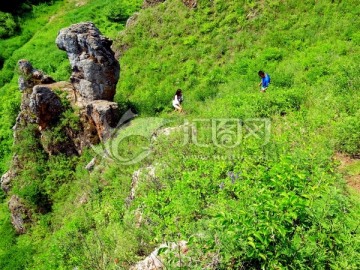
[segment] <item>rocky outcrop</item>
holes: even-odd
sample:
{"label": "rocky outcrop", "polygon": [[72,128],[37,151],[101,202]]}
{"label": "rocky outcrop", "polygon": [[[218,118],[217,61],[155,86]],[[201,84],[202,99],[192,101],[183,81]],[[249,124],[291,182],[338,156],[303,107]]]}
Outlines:
{"label": "rocky outcrop", "polygon": [[120,118],[120,114],[119,112],[117,103],[104,100],[97,100],[90,102],[85,105],[82,113],[95,128],[97,132],[99,138],[103,141],[107,139],[111,136],[112,129],[116,127],[118,123]]}
{"label": "rocky outcrop", "polygon": [[17,136],[17,130],[18,130],[30,123],[36,123],[37,120],[36,117],[30,108],[31,96],[33,91],[33,87],[40,84],[50,84],[55,82],[51,77],[45,74],[41,71],[37,69],[33,68],[30,62],[24,59],[18,60],[18,66],[20,74],[18,81],[19,88],[22,93],[20,111],[17,117],[16,122],[13,128],[15,140]]}
{"label": "rocky outcrop", "polygon": [[197,6],[197,0],[183,0],[183,2],[187,7],[192,8],[196,8]]}
{"label": "rocky outcrop", "polygon": [[[143,260],[139,262],[135,265],[131,267],[130,266],[130,270],[157,270],[168,269],[166,261],[166,255],[171,252],[175,253],[175,257],[185,256],[188,251],[188,249],[187,242],[183,240],[178,243],[171,242],[171,243],[162,244],[157,248],[147,257]],[[165,252],[160,252],[160,250],[164,250],[165,248]],[[181,268],[181,265],[177,266]]]}
{"label": "rocky outcrop", "polygon": [[[145,8],[151,7],[163,2],[165,2],[165,0],[144,0],[142,7]],[[197,0],[183,0],[183,2],[187,7],[192,8],[196,8],[197,6]]]}
{"label": "rocky outcrop", "polygon": [[165,0],[144,0],[142,7],[144,8],[148,8],[149,7],[154,6],[160,3],[165,2]]}
{"label": "rocky outcrop", "polygon": [[71,64],[72,72],[70,80],[76,90],[78,99],[86,101],[96,100],[100,99],[105,100],[112,101],[116,90],[116,85],[118,81],[120,72],[120,67],[119,62],[114,58],[114,53],[111,49],[112,41],[101,35],[100,31],[96,28],[94,24],[89,22],[71,25],[67,28],[61,29],[56,39],[56,43],[59,48],[66,51]]}
{"label": "rocky outcrop", "polygon": [[113,98],[115,94],[117,82],[119,78],[120,70],[119,62],[115,58],[114,53],[111,49],[112,41],[102,35],[92,22],[87,22],[73,25],[60,31],[56,40],[56,43],[59,48],[67,52],[70,62],[73,71],[70,80],[75,90],[75,103],[80,109],[80,119],[83,124],[86,140],[94,142],[93,137],[95,131],[100,140],[103,141],[110,137],[112,129],[116,127],[120,117],[117,103],[113,102]]}
{"label": "rocky outcrop", "polygon": [[11,167],[7,172],[3,174],[0,181],[1,185],[1,189],[6,193],[9,193],[10,189],[11,191],[12,183],[13,181],[18,174],[19,168],[21,167],[18,155],[14,155],[12,158],[12,163],[11,161],[12,166]]}
{"label": "rocky outcrop", "polygon": [[[119,77],[120,66],[114,56],[114,52],[110,48],[112,41],[102,36],[97,28],[91,23],[79,23],[60,31],[56,41],[59,48],[66,50],[73,70],[69,83],[65,82],[56,82],[48,76],[34,68],[27,60],[22,59],[18,62],[21,75],[19,81],[19,88],[23,91],[21,109],[14,130],[18,129],[21,122],[23,127],[28,123],[37,123],[40,130],[44,130],[49,126],[56,123],[64,109],[60,99],[55,93],[55,89],[66,93],[67,98],[74,109],[78,107],[80,122],[77,130],[66,127],[63,127],[71,145],[61,143],[57,144],[46,138],[45,134],[41,134],[44,150],[50,155],[61,153],[71,154],[80,153],[84,147],[103,141],[110,137],[111,132],[116,126],[120,117],[117,103],[112,101],[116,88],[116,84]],[[42,83],[50,83],[45,85]]]}
{"label": "rocky outcrop", "polygon": [[31,220],[31,215],[30,211],[20,199],[17,195],[13,195],[10,200],[8,204],[9,209],[11,213],[11,222],[13,225],[15,229],[18,234],[24,234],[26,231],[26,224],[30,222]]}
{"label": "rocky outcrop", "polygon": [[[119,78],[120,66],[111,49],[112,41],[101,35],[99,31],[91,22],[76,24],[60,31],[56,41],[59,48],[67,52],[73,72],[70,78],[70,82],[56,82],[43,72],[34,68],[29,61],[22,59],[18,61],[20,74],[18,82],[22,97],[19,115],[13,128],[15,144],[21,139],[25,129],[35,140],[36,147],[41,149],[50,156],[59,154],[72,155],[81,154],[85,147],[104,141],[111,136],[112,129],[116,127],[120,116],[117,103],[113,102],[117,82]],[[19,234],[26,232],[25,224],[31,221],[31,214],[19,197],[13,195],[9,202],[12,224]],[[1,187],[7,194],[11,188],[11,183],[17,176],[21,177],[21,172],[26,156],[20,156],[17,161],[13,159],[12,169],[1,177]],[[50,200],[46,205],[37,205],[39,212],[45,212],[52,208]],[[69,113],[59,121],[65,111]],[[59,90],[61,99],[57,94]]]}
{"label": "rocky outcrop", "polygon": [[33,89],[32,93],[30,97],[30,101],[29,106],[31,111],[36,117],[36,122],[39,126],[40,130],[44,129],[52,123],[56,122],[59,118],[64,109],[59,97],[49,88],[45,86],[41,85],[36,85]]}
{"label": "rocky outcrop", "polygon": [[2,175],[1,180],[1,186],[2,190],[6,193],[8,193],[11,187],[11,182],[16,175],[15,174],[13,170],[9,170],[4,174]]}
{"label": "rocky outcrop", "polygon": [[132,176],[131,187],[130,193],[128,197],[127,197],[125,201],[127,206],[130,206],[133,200],[135,199],[136,193],[137,188],[140,182],[145,181],[154,181],[156,177],[155,172],[155,167],[153,166],[149,166],[145,168],[139,168],[141,169],[135,171]]}
{"label": "rocky outcrop", "polygon": [[34,68],[32,66],[30,62],[24,59],[22,59],[18,61],[18,65],[21,76],[20,74],[18,81],[20,91],[23,91],[27,89],[32,89],[35,85],[44,84],[48,84],[53,83],[56,81],[55,80],[41,71]]}

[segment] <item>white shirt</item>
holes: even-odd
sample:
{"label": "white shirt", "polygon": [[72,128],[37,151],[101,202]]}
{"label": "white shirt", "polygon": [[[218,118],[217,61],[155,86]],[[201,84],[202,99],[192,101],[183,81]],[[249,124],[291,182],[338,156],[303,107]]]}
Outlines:
{"label": "white shirt", "polygon": [[174,102],[172,102],[174,106],[176,105],[180,105],[180,102],[176,94],[173,101]]}

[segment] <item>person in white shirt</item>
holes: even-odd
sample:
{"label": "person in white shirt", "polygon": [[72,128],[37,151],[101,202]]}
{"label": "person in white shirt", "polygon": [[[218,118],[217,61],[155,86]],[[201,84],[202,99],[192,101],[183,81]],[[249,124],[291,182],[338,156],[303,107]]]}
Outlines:
{"label": "person in white shirt", "polygon": [[177,89],[176,93],[172,102],[173,106],[175,108],[175,112],[176,111],[182,112],[183,110],[181,104],[183,100],[182,90],[181,89]]}

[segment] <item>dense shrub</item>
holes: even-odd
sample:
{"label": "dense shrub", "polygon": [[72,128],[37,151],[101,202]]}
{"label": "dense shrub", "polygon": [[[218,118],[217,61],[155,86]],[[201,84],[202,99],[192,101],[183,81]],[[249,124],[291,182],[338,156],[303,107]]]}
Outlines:
{"label": "dense shrub", "polygon": [[342,119],[342,121],[336,124],[335,128],[336,148],[341,152],[343,152],[353,156],[360,156],[360,111],[356,111],[358,112],[354,115],[347,116]]}
{"label": "dense shrub", "polygon": [[16,22],[14,20],[13,16],[9,13],[5,13],[0,11],[0,38],[7,38],[13,36],[15,33],[17,26]]}

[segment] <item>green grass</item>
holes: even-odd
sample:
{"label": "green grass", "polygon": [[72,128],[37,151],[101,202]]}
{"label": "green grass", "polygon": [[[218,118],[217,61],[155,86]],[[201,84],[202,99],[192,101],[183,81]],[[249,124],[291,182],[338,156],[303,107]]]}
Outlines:
{"label": "green grass", "polygon": [[346,169],[349,173],[351,175],[360,175],[360,161],[358,160],[355,161],[347,166]]}
{"label": "green grass", "polygon": [[[355,269],[360,268],[359,203],[356,194],[351,196],[332,156],[339,151],[356,157],[360,149],[359,103],[357,65],[359,61],[359,22],[355,20],[360,11],[356,1],[230,1],[198,1],[198,9],[189,9],[179,0],[170,0],[151,8],[141,10],[134,26],[124,29],[125,18],[140,8],[142,1],[119,1],[110,7],[110,2],[94,0],[76,8],[74,2],[57,1],[51,6],[43,5],[34,9],[33,16],[24,20],[22,35],[0,41],[1,52],[6,61],[0,74],[3,82],[0,94],[1,130],[1,172],[10,166],[10,157],[16,151],[23,163],[24,170],[17,176],[13,191],[28,201],[34,213],[34,224],[26,235],[15,236],[11,228],[4,194],[0,210],[0,216],[5,237],[0,242],[1,269],[127,269],[165,241],[188,240],[189,252],[179,260],[171,251],[166,254],[167,269],[203,269],[212,263],[216,269]],[[66,54],[57,49],[54,41],[59,30],[73,23],[92,20],[103,34],[114,40],[113,49],[120,54],[121,74],[115,99],[123,109],[131,106],[139,114],[129,128],[113,140],[97,148],[111,150],[111,159],[99,159],[95,170],[91,174],[83,168],[95,154],[90,148],[80,157],[48,156],[35,146],[36,140],[24,132],[22,142],[12,149],[12,126],[18,111],[20,96],[16,86],[17,74],[13,72],[18,59],[25,58],[58,80],[67,80],[70,72]],[[130,191],[133,172],[150,166],[155,167],[156,177],[141,176],[134,201],[129,205],[125,203]],[[165,127],[180,127],[167,136],[162,134],[155,140],[149,141],[150,122]],[[183,89],[185,115],[172,112],[171,101],[177,88]],[[260,68],[271,75],[272,83],[266,93],[259,93],[257,72]],[[136,158],[150,147],[151,152],[135,163],[125,165],[122,159]],[[45,198],[52,208],[45,214],[38,213]],[[356,160],[348,169],[350,174],[359,174],[359,165]],[[74,115],[68,112],[61,123],[75,123]],[[187,122],[198,126],[194,134],[183,127]],[[255,124],[261,129],[255,136],[249,131]],[[237,127],[241,130],[242,139],[237,146]],[[262,130],[264,121],[269,124],[268,130]],[[20,254],[13,258],[8,255],[13,253]],[[242,125],[234,124],[236,118]]]}

